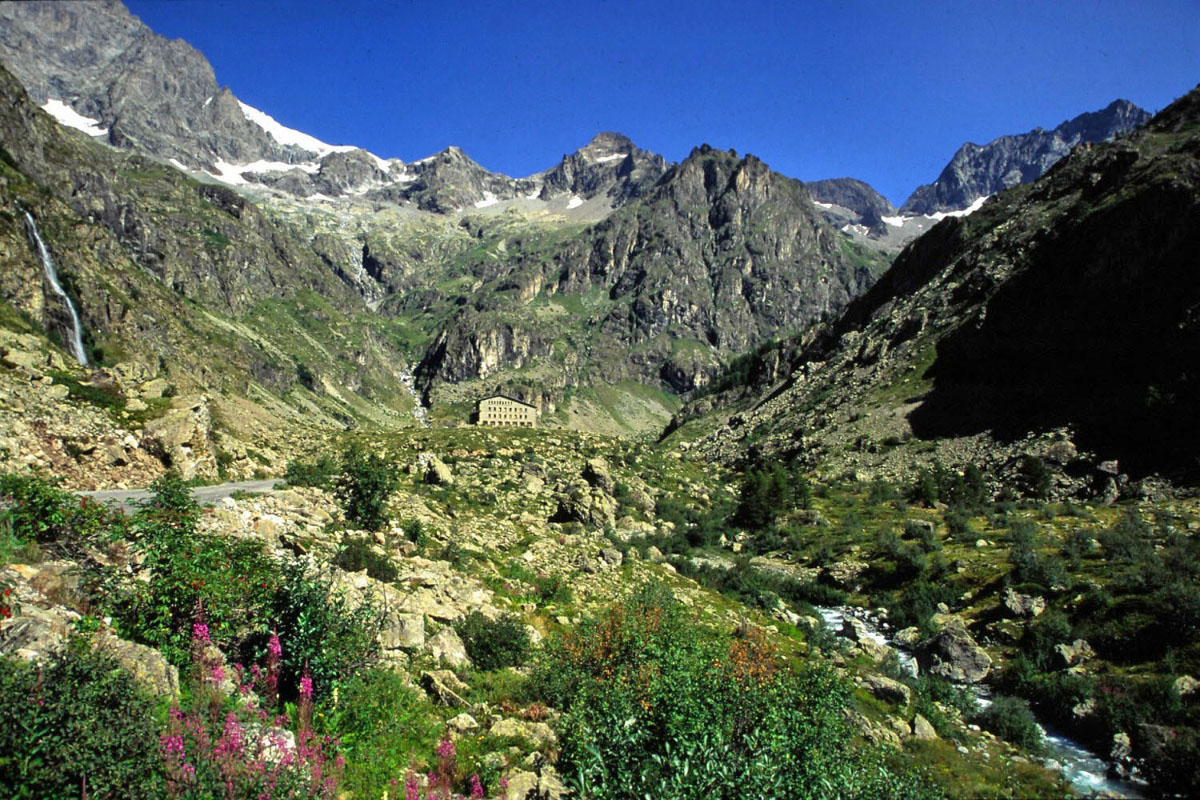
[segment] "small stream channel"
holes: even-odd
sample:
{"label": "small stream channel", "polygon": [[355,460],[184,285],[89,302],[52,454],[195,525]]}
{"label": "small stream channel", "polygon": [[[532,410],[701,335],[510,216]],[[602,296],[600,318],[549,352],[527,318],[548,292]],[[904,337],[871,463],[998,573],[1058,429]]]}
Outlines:
{"label": "small stream channel", "polygon": [[[1058,765],[1075,790],[1085,797],[1093,796],[1143,798],[1146,786],[1108,777],[1108,762],[1097,754],[1067,736],[1039,717],[1038,721],[1045,741],[1045,764],[1051,767]],[[816,607],[825,624],[834,634],[844,638],[843,626],[847,616],[853,616],[864,624],[868,637],[874,642],[887,645],[897,652],[902,669],[914,676],[919,672],[914,655],[887,635],[885,626],[859,608],[843,607]],[[989,690],[984,686],[973,686],[977,701],[984,709],[991,702]]]}

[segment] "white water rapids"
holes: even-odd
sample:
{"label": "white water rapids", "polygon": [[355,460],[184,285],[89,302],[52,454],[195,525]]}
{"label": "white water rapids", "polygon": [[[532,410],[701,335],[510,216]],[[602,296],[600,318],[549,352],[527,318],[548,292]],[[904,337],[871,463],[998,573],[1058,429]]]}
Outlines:
{"label": "white water rapids", "polygon": [[[1058,766],[1076,791],[1085,797],[1095,796],[1133,798],[1142,798],[1144,787],[1108,777],[1108,763],[1098,755],[1039,719],[1038,723],[1043,735],[1046,751],[1046,765],[1050,767]],[[869,637],[875,642],[888,645],[896,651],[902,668],[910,674],[917,675],[917,666],[913,655],[883,632],[876,620],[858,610],[845,607],[816,607],[827,627],[836,635],[843,636],[843,625],[847,615],[853,615],[864,624]],[[980,707],[985,708],[991,701],[987,688],[982,686],[971,686]]]}
{"label": "white water rapids", "polygon": [[74,304],[59,282],[55,265],[46,245],[40,235],[33,217],[29,212],[25,211],[24,216],[32,239],[39,252],[47,279],[55,293],[62,298],[70,314],[71,325],[68,343],[70,352],[81,365],[88,366],[88,360],[82,340],[82,327],[80,318]]}

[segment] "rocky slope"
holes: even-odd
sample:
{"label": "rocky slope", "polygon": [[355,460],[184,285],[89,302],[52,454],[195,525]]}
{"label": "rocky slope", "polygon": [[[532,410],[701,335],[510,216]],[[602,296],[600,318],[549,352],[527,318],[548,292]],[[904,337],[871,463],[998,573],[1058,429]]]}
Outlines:
{"label": "rocky slope", "polygon": [[[12,76],[0,69],[0,154],[0,247],[6,266],[0,276],[3,327],[14,334],[35,337],[24,345],[8,344],[7,380],[63,384],[84,403],[109,409],[111,432],[82,432],[89,454],[99,441],[122,441],[131,426],[135,432],[170,411],[170,401],[154,404],[168,387],[182,397],[207,396],[216,410],[206,416],[200,439],[179,430],[159,452],[161,471],[173,447],[189,445],[188,457],[175,464],[188,471],[215,477],[221,452],[230,453],[301,416],[310,424],[341,426],[357,418],[383,424],[412,424],[411,401],[399,370],[404,358],[392,346],[386,323],[369,314],[350,275],[339,275],[311,250],[230,189],[195,182],[178,171],[137,156],[124,155],[60,126],[38,108]],[[56,265],[59,279],[78,312],[88,364],[86,370],[42,337],[65,343],[69,317],[44,268],[34,236],[34,226]],[[208,421],[231,437],[222,449],[211,440]],[[46,438],[78,439],[74,429],[45,430]],[[6,450],[5,459],[23,458],[18,448]],[[46,416],[71,426],[70,414]],[[29,454],[43,452],[29,439]],[[157,385],[156,394],[143,390],[147,383]],[[105,479],[122,481],[119,469]]]}
{"label": "rocky slope", "polygon": [[[1197,243],[1200,188],[1197,136],[1200,119],[1200,92],[1191,92],[1130,137],[1077,149],[1036,183],[1003,194],[967,218],[946,220],[902,253],[893,267],[797,360],[804,363],[762,401],[701,440],[704,451],[736,458],[750,440],[763,452],[795,453],[833,469],[849,466],[894,476],[935,455],[958,465],[974,460],[1002,469],[1024,451],[1049,456],[1067,469],[1058,477],[1064,490],[1115,492],[1125,472],[1138,476],[1154,470],[1194,472],[1198,437],[1194,373],[1200,366],[1195,314],[1198,299],[1187,274]],[[1047,437],[1041,443],[1024,438],[1031,433]],[[1075,453],[1091,451],[1090,465]]]}
{"label": "rocky slope", "polygon": [[917,188],[900,209],[902,215],[930,215],[940,212],[962,211],[976,201],[1037,178],[1078,144],[1106,141],[1134,130],[1149,118],[1149,114],[1126,100],[1115,100],[1102,110],[1085,113],[1066,121],[1049,131],[1037,128],[1027,133],[1000,137],[982,146],[967,142],[961,147],[934,182]]}
{"label": "rocky slope", "polygon": [[819,219],[802,184],[770,171],[760,160],[706,147],[697,148],[683,163],[670,169],[648,193],[579,235],[540,248],[527,241],[520,252],[494,228],[481,228],[480,257],[464,267],[477,281],[446,320],[420,364],[419,374],[427,390],[437,383],[492,377],[499,369],[518,369],[557,353],[571,381],[657,381],[679,393],[705,384],[725,357],[836,311],[867,287],[884,262],[860,251]]}
{"label": "rocky slope", "polygon": [[887,229],[882,217],[896,215],[896,209],[888,200],[866,183],[852,178],[838,178],[806,182],[805,186],[812,195],[814,200],[824,208],[830,205],[838,206],[855,214],[853,222],[864,226],[877,235]]}

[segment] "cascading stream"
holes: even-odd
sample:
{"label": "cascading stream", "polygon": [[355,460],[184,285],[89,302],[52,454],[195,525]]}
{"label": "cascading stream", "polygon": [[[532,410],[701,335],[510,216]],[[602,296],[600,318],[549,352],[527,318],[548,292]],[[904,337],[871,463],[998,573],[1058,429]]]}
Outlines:
{"label": "cascading stream", "polygon": [[[1144,785],[1107,777],[1108,764],[1103,758],[1055,729],[1042,718],[1037,721],[1045,739],[1048,760],[1057,764],[1074,788],[1084,796],[1100,795],[1107,797],[1139,798],[1143,796]],[[833,633],[841,635],[844,620],[851,615],[857,616],[864,624],[869,637],[875,641],[892,647],[900,657],[901,667],[910,674],[916,674],[917,668],[913,655],[882,630],[876,621],[848,607],[816,607],[825,624]],[[986,687],[971,686],[980,707],[985,707],[992,701]]]}
{"label": "cascading stream", "polygon": [[33,217],[29,212],[25,211],[24,216],[32,240],[39,252],[47,279],[56,294],[62,298],[69,312],[71,324],[68,341],[69,349],[73,357],[83,366],[88,366],[88,360],[82,340],[82,326],[80,318],[74,304],[59,282],[57,272],[52,258],[46,245],[40,235]]}

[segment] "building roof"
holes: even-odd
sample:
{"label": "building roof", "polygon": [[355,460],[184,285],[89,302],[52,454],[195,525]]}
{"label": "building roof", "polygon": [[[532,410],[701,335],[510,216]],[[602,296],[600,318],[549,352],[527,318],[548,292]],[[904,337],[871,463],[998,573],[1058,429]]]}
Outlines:
{"label": "building roof", "polygon": [[481,398],[478,402],[480,404],[487,400],[496,399],[503,399],[511,401],[530,408],[536,411],[538,407],[510,396],[503,394],[495,393]]}

